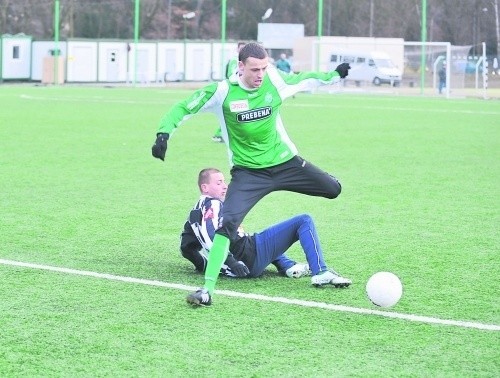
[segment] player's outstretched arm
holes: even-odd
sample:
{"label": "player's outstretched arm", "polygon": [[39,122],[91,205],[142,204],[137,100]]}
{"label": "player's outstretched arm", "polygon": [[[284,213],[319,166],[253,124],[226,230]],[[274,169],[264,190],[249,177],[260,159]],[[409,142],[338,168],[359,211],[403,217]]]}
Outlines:
{"label": "player's outstretched arm", "polygon": [[154,145],[152,147],[152,155],[156,158],[164,160],[167,147],[167,142],[170,138],[177,127],[192,116],[200,112],[208,111],[220,105],[222,96],[218,95],[221,91],[217,83],[214,82],[196,91],[188,98],[175,104],[164,116],[161,120]]}
{"label": "player's outstretched arm", "polygon": [[299,92],[312,90],[323,85],[329,85],[339,81],[347,76],[350,68],[351,68],[348,63],[343,63],[336,68],[335,70],[327,72],[314,72],[316,71],[293,73],[282,73],[272,69],[268,70],[269,77],[279,90],[283,98],[287,98]]}

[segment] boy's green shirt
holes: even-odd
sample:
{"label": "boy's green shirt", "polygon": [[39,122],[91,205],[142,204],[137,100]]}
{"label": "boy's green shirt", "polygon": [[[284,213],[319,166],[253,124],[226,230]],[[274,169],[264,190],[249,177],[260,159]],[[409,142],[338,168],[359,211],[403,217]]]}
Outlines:
{"label": "boy's green shirt", "polygon": [[230,164],[250,168],[263,168],[275,166],[291,159],[297,154],[297,150],[285,131],[280,114],[280,109],[282,101],[298,92],[311,90],[321,85],[331,84],[339,80],[339,74],[335,71],[326,73],[312,72],[306,72],[295,74],[286,74],[278,71],[273,67],[269,67],[261,87],[254,89],[246,89],[241,86],[237,75],[233,75],[228,79],[210,84],[196,91],[188,98],[178,103],[162,118],[158,133],[171,133],[184,121],[193,115],[202,112],[214,112],[218,118],[221,126],[223,138],[228,148]]}

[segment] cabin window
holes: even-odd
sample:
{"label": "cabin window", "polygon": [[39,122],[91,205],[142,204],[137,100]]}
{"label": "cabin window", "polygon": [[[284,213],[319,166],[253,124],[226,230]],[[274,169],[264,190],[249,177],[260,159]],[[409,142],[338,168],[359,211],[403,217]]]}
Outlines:
{"label": "cabin window", "polygon": [[20,49],[19,47],[21,46],[15,45],[17,46],[13,46],[13,56],[12,54],[13,59],[18,59],[20,58],[19,54],[20,56]]}

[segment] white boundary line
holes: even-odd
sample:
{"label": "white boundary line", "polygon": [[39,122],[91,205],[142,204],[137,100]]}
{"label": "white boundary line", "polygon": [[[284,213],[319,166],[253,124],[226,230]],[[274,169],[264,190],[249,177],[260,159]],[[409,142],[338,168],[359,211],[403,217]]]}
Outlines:
{"label": "white boundary line", "polygon": [[[232,297],[279,303],[296,305],[305,307],[318,308],[334,311],[354,313],[358,314],[373,315],[424,323],[470,328],[493,331],[500,331],[500,325],[486,324],[474,322],[449,320],[444,319],[385,311],[367,309],[309,301],[279,297],[273,297],[256,294],[243,293],[225,290],[216,290],[216,294]],[[65,268],[0,259],[0,264],[27,268],[38,269],[75,275],[86,276],[123,282],[132,283],[190,291],[195,291],[197,287],[171,283],[161,281],[144,279],[108,274]]]}

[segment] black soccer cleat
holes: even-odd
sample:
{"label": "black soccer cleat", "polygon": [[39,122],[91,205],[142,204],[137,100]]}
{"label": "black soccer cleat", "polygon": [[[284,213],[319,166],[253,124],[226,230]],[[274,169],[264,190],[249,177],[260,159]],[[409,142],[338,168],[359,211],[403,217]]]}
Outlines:
{"label": "black soccer cleat", "polygon": [[193,293],[189,294],[186,298],[187,303],[195,307],[200,306],[210,306],[212,302],[210,293],[205,289],[203,288],[199,289]]}

